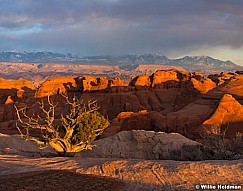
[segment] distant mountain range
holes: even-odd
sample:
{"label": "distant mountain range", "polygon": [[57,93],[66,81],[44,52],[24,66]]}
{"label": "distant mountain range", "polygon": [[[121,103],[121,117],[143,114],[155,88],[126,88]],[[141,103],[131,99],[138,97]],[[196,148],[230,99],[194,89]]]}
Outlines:
{"label": "distant mountain range", "polygon": [[65,54],[48,52],[0,52],[0,62],[10,62],[33,63],[45,63],[68,62],[78,64],[90,64],[111,65],[117,65],[122,68],[136,68],[136,66],[143,64],[156,64],[160,65],[181,67],[188,71],[192,72],[196,71],[204,73],[212,73],[224,71],[230,71],[243,70],[243,67],[236,64],[230,61],[223,61],[207,56],[186,56],[182,58],[176,59],[169,59],[164,55],[154,54],[132,55],[111,56],[107,55],[103,56],[83,56],[83,57],[75,55],[69,53]]}
{"label": "distant mountain range", "polygon": [[81,58],[79,57],[69,53],[65,54],[48,52],[0,52],[0,61],[3,62],[12,62],[31,63],[44,63],[53,62],[72,61],[78,60]]}

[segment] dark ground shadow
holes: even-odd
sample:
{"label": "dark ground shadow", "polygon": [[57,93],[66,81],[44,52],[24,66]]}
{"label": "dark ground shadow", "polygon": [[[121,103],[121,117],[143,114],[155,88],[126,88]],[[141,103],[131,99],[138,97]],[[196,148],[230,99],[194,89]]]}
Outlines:
{"label": "dark ground shadow", "polygon": [[91,175],[81,174],[70,171],[60,170],[47,170],[43,171],[27,172],[15,174],[2,176],[0,178],[0,191],[14,191],[18,190],[25,191],[33,190],[37,191],[41,190],[42,191],[101,191],[108,191],[110,190],[115,191],[119,191],[124,189],[125,183],[118,179],[107,177]]}

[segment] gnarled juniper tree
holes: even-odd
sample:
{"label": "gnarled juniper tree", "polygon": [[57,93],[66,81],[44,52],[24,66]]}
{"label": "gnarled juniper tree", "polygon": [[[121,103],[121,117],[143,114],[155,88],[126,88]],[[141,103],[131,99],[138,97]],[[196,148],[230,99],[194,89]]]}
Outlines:
{"label": "gnarled juniper tree", "polygon": [[[30,116],[27,115],[27,107],[22,108],[20,109],[15,105],[18,120],[17,121],[16,126],[20,133],[22,138],[29,141],[33,141],[37,143],[40,150],[48,146],[52,147],[58,153],[63,156],[73,156],[77,152],[84,150],[89,149],[91,150],[94,145],[91,144],[96,138],[97,136],[101,135],[105,128],[107,128],[110,122],[102,115],[98,111],[99,108],[96,101],[89,101],[86,105],[80,102],[75,96],[72,101],[69,101],[68,97],[63,95],[66,101],[69,106],[69,113],[65,114],[66,115],[61,114],[60,119],[61,123],[58,124],[54,123],[55,117],[55,109],[57,105],[51,101],[48,95],[47,100],[48,106],[45,105],[43,100],[38,103],[40,107],[40,111],[43,113],[41,118],[39,114]],[[39,137],[33,136],[30,135],[30,129],[36,129],[40,130],[41,134]]]}

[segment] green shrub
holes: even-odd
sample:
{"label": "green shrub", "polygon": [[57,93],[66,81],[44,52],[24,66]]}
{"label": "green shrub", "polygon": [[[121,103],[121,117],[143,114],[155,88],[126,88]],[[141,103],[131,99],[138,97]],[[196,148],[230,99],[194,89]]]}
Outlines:
{"label": "green shrub", "polygon": [[[18,121],[16,125],[20,133],[23,138],[30,141],[34,141],[38,144],[40,149],[42,149],[48,146],[52,147],[59,155],[64,156],[74,156],[75,153],[87,149],[92,149],[93,146],[92,143],[109,125],[109,121],[102,115],[98,111],[99,108],[96,101],[91,101],[86,105],[81,103],[75,96],[71,103],[66,95],[64,96],[69,106],[69,112],[65,115],[61,114],[61,123],[58,125],[54,123],[55,115],[55,109],[57,104],[54,105],[50,98],[47,99],[48,105],[48,109],[45,109],[46,107],[43,100],[39,103],[42,114],[37,116],[39,117],[31,116],[31,117],[26,114],[26,107],[19,109],[15,106],[17,113]],[[29,135],[29,129],[37,129],[41,130],[41,137],[34,137]],[[24,128],[26,133],[21,130]],[[38,116],[46,116],[43,118]]]}

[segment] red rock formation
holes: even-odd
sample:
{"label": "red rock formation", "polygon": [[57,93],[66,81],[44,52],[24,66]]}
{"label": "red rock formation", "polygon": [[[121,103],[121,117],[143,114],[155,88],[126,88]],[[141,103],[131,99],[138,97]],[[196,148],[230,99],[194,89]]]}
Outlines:
{"label": "red rock formation", "polygon": [[210,133],[219,134],[225,131],[226,129],[226,135],[230,136],[234,136],[238,132],[243,132],[243,105],[240,104],[233,96],[229,94],[225,94],[221,99],[218,106],[211,117],[203,122],[201,129],[200,129],[202,133]]}
{"label": "red rock formation", "polygon": [[[16,104],[27,104],[35,107],[27,111],[31,114],[34,111],[39,111],[35,103],[44,97],[46,103],[46,96],[51,94],[51,99],[58,103],[56,116],[60,116],[60,113],[67,112],[68,108],[63,97],[57,94],[68,93],[71,98],[74,95],[85,102],[89,100],[97,100],[101,113],[109,118],[112,122],[112,128],[108,128],[107,136],[122,130],[140,129],[173,132],[177,132],[185,135],[191,137],[195,136],[197,127],[201,125],[204,120],[206,120],[215,109],[211,104],[211,98],[207,99],[201,99],[194,101],[202,94],[213,88],[216,84],[209,79],[205,79],[200,73],[189,73],[176,70],[163,71],[156,71],[152,76],[144,75],[136,77],[130,82],[130,86],[125,85],[119,78],[109,80],[104,77],[98,78],[90,76],[72,77],[57,77],[51,78],[42,83],[36,93],[36,97],[32,96],[27,100]],[[0,111],[0,123],[17,119],[14,115],[14,111],[11,104],[3,105],[9,102],[11,96],[12,101],[16,101],[19,90],[15,90],[16,97],[8,92],[5,96],[1,98],[2,107]],[[142,110],[148,110],[144,113],[138,112]],[[122,117],[121,112],[124,112],[125,117]]]}
{"label": "red rock formation", "polygon": [[107,88],[108,86],[108,79],[105,77],[98,78],[91,76],[86,76],[84,77],[79,77],[80,81],[81,79],[82,84],[81,87],[82,85],[82,90],[85,91],[92,91],[103,90]]}
{"label": "red rock formation", "polygon": [[5,105],[10,104],[12,104],[14,102],[11,97],[12,96],[8,96],[7,101],[6,99]]}
{"label": "red rock formation", "polygon": [[171,70],[165,71],[167,70],[162,70],[160,71],[156,71],[153,75],[152,82],[153,80],[153,86],[157,84],[171,80],[178,80],[177,76],[177,72],[175,70]]}
{"label": "red rock formation", "polygon": [[213,81],[218,85],[220,85],[224,83],[226,81],[230,80],[230,79],[235,77],[236,76],[238,75],[235,73],[229,73],[223,72],[219,74],[209,75],[208,78],[209,78]]}
{"label": "red rock formation", "polygon": [[119,113],[117,117],[112,120],[111,121],[111,126],[105,130],[101,137],[103,138],[106,137],[113,135],[121,131],[140,130],[145,130],[160,131],[167,132],[168,130],[166,124],[166,116],[161,113],[154,111],[140,110],[142,111],[134,112],[123,112]]}
{"label": "red rock formation", "polygon": [[117,77],[117,78],[110,79],[109,82],[109,87],[120,86],[126,86],[126,85],[121,79]]}
{"label": "red rock formation", "polygon": [[21,78],[17,80],[8,80],[1,78],[0,79],[0,89],[9,89],[14,88],[18,90],[23,89],[21,88],[25,87],[32,89],[35,89],[32,83],[29,81]]}
{"label": "red rock formation", "polygon": [[166,121],[163,122],[167,124],[166,125],[169,133],[170,132],[176,132],[184,135],[191,138],[195,138],[199,136],[198,135],[197,128],[211,115],[215,108],[215,103],[210,100],[200,99],[199,99],[194,102],[189,104],[180,110],[175,112],[171,112],[166,115]]}
{"label": "red rock formation", "polygon": [[[162,111],[166,108],[173,106],[177,96],[179,94],[178,90],[170,89],[156,89],[154,90],[131,91],[125,92],[121,92],[117,91],[113,92],[87,92],[80,95],[80,99],[85,101],[92,100],[96,100],[100,106],[100,110],[104,115],[108,115],[110,119],[114,118],[121,112],[126,111],[130,111],[137,112],[144,109],[158,111]],[[111,88],[117,88],[116,86]],[[121,90],[120,88],[117,90]]]}
{"label": "red rock formation", "polygon": [[22,79],[14,80],[6,80],[2,78],[0,78],[0,104],[5,104],[5,103],[10,95],[13,101],[21,100],[25,99],[24,100],[34,96],[35,88],[31,82],[27,80]]}
{"label": "red rock formation", "polygon": [[43,83],[41,85],[36,94],[37,97],[44,97],[50,95],[65,94],[68,92],[83,92],[98,91],[107,89],[109,87],[120,86],[124,86],[124,85],[123,81],[118,78],[113,79],[109,81],[106,77],[102,77],[98,78],[91,76],[84,76],[78,77],[69,76],[65,77],[56,77],[48,79]]}
{"label": "red rock formation", "polygon": [[167,117],[166,115],[161,113],[162,112],[151,111],[149,114],[149,118],[151,119],[152,123],[153,130],[157,131],[168,132],[168,129],[166,121],[167,121]]}
{"label": "red rock formation", "polygon": [[168,83],[170,81],[179,82],[179,80],[177,76],[177,71],[173,70],[167,70],[169,71],[163,70],[159,71],[156,71],[152,76],[152,87],[157,87],[163,83],[166,82]]}
{"label": "red rock formation", "polygon": [[121,129],[121,131],[139,130],[153,130],[153,127],[152,127],[150,118],[148,117],[149,113],[146,111],[141,111],[137,113],[132,113],[128,112],[128,114],[127,114],[123,112],[118,115],[118,118]]}
{"label": "red rock formation", "polygon": [[67,90],[73,90],[78,88],[77,84],[74,77],[72,76],[66,76],[64,77],[55,77],[47,79],[46,81],[42,83],[40,87],[37,91],[36,93],[36,97],[44,97],[49,95],[50,96],[60,94],[66,94],[67,92]]}
{"label": "red rock formation", "polygon": [[205,79],[201,80],[197,80],[196,78],[193,78],[191,79],[192,87],[201,93],[204,94],[216,87],[216,85],[212,80],[208,78],[204,80]]}
{"label": "red rock formation", "polygon": [[225,94],[230,94],[234,96],[235,98],[239,100],[243,100],[243,75],[241,74],[237,75],[235,75],[231,77],[227,80],[227,83],[224,83],[218,86],[210,91],[205,95],[202,96],[209,99],[221,99],[221,97]]}
{"label": "red rock formation", "polygon": [[195,78],[196,80],[200,80],[204,79],[204,75],[202,73],[198,72],[192,72],[194,73],[190,73],[191,77]]}
{"label": "red rock formation", "polygon": [[150,76],[148,75],[140,75],[140,76],[133,78],[129,85],[134,86],[145,86],[149,87],[151,85]]}

